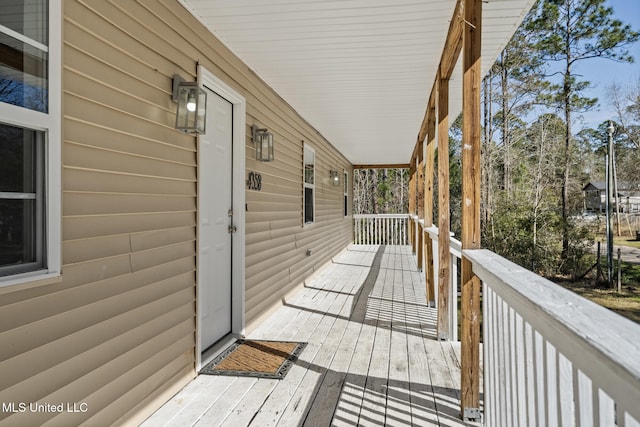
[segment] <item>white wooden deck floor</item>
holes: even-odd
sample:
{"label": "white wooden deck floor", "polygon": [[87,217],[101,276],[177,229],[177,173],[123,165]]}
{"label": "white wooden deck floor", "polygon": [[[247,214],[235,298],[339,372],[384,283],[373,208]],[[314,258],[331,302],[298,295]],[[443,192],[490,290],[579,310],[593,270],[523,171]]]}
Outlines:
{"label": "white wooden deck floor", "polygon": [[417,269],[409,246],[387,246],[378,251],[378,246],[353,245],[334,258],[332,262],[306,282],[306,286],[246,338],[284,340],[309,342],[297,363],[282,380],[200,375],[147,420],[142,426],[329,426],[353,426],[464,425],[459,417],[459,345],[435,340],[435,309],[426,306],[424,276]]}

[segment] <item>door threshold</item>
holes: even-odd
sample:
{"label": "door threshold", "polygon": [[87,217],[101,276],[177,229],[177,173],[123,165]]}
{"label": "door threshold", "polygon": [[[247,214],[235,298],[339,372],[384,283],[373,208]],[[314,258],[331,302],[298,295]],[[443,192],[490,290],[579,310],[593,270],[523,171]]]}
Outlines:
{"label": "door threshold", "polygon": [[198,371],[204,367],[221,353],[225,350],[234,342],[239,339],[243,339],[246,337],[240,334],[234,333],[229,333],[222,338],[204,351],[202,352],[201,357],[201,365],[198,370]]}

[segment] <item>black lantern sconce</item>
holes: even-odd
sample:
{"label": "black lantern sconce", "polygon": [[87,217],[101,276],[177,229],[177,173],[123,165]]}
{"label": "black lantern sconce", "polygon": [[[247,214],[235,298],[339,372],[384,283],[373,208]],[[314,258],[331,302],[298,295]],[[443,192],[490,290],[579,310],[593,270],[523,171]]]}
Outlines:
{"label": "black lantern sconce", "polygon": [[332,186],[339,186],[340,184],[340,177],[338,171],[330,170],[330,178]]}
{"label": "black lantern sconce", "polygon": [[197,134],[204,134],[206,130],[206,91],[196,82],[187,82],[180,76],[176,74],[173,78],[173,93],[172,100],[177,103],[176,120],[176,129],[186,133]]}
{"label": "black lantern sconce", "polygon": [[269,129],[262,129],[255,125],[251,126],[252,135],[252,139],[254,143],[256,150],[256,160],[263,162],[270,162],[274,161],[274,147],[273,134],[267,131]]}

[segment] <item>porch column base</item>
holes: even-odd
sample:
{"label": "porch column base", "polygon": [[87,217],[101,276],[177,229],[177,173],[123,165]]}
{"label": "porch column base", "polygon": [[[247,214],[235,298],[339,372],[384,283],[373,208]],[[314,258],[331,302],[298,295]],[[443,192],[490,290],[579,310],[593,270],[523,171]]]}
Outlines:
{"label": "porch column base", "polygon": [[463,421],[468,422],[480,422],[482,418],[482,413],[480,409],[478,408],[464,408],[464,412]]}

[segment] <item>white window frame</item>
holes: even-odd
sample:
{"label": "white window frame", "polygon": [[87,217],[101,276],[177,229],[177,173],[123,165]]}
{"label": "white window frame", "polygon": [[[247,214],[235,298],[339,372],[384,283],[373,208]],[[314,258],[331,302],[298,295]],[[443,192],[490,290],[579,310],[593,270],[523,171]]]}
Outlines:
{"label": "white window frame", "polygon": [[0,287],[60,277],[61,273],[61,144],[62,70],[61,56],[62,40],[62,2],[50,0],[48,5],[49,19],[48,66],[48,114],[5,103],[0,102],[0,121],[4,124],[36,130],[45,132],[45,220],[46,234],[44,252],[47,266],[41,270],[0,277]]}
{"label": "white window frame", "polygon": [[[315,224],[316,214],[315,193],[316,171],[316,154],[315,149],[310,145],[304,142],[303,147],[303,163],[302,167],[303,195],[302,218],[303,222],[303,226],[309,226]],[[307,150],[311,151],[314,157],[313,162],[314,166],[313,171],[313,184],[307,183],[305,178],[306,174],[306,166],[307,162],[306,155]],[[313,216],[312,221],[308,222],[306,220],[306,189],[308,188],[312,190]]]}
{"label": "white window frame", "polygon": [[344,216],[346,219],[349,215],[348,204],[348,172],[344,170],[343,171],[343,176],[344,180],[343,185],[343,197],[344,195],[343,202],[344,203],[343,210]]}

